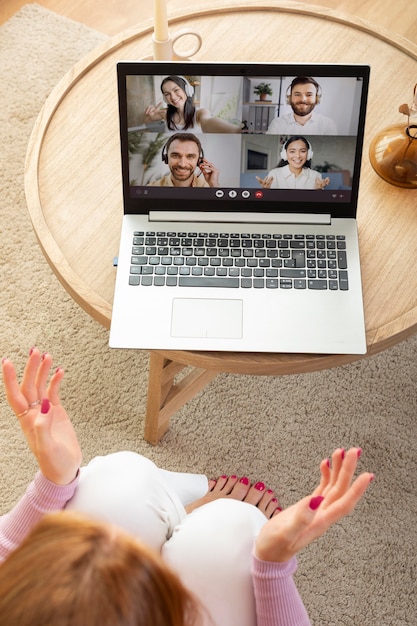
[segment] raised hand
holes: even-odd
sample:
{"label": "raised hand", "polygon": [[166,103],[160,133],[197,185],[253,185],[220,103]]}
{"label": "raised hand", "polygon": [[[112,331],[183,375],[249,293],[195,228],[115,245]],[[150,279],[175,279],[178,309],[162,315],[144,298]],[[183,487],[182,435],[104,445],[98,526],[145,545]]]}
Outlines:
{"label": "raised hand", "polygon": [[154,105],[151,105],[145,108],[145,121],[149,122],[152,121],[156,121],[165,120],[166,115],[166,111],[163,107],[162,100]]}
{"label": "raised hand", "polygon": [[30,352],[21,383],[17,379],[15,368],[11,360],[3,359],[2,368],[7,400],[15,413],[31,450],[38,461],[40,469],[46,478],[57,484],[68,484],[74,479],[81,464],[81,451],[74,429],[68,416],[60,401],[59,391],[64,372],[62,368],[58,368],[52,376],[48,386],[48,378],[53,358],[48,354],[42,355],[37,348],[33,348]]}
{"label": "raised hand", "polygon": [[260,177],[256,176],[256,179],[257,181],[263,188],[270,189],[273,181],[273,177],[271,176],[267,176],[263,179]]}
{"label": "raised hand", "polygon": [[260,560],[279,562],[288,561],[301,549],[322,535],[335,523],[351,512],[364,494],[374,475],[370,473],[363,473],[353,480],[354,475],[361,452],[361,448],[352,448],[347,452],[339,448],[333,453],[331,464],[328,458],[324,460],[320,464],[321,478],[320,483],[313,493],[292,506],[279,513],[267,522],[261,530],[255,545],[255,554]]}
{"label": "raised hand", "polygon": [[208,161],[205,157],[200,161],[198,166],[202,173],[206,181],[210,187],[219,187],[219,170],[215,167],[213,163]]}
{"label": "raised hand", "polygon": [[315,180],[315,189],[325,189],[323,188],[330,184],[330,179],[329,177],[323,178],[325,179],[317,178]]}

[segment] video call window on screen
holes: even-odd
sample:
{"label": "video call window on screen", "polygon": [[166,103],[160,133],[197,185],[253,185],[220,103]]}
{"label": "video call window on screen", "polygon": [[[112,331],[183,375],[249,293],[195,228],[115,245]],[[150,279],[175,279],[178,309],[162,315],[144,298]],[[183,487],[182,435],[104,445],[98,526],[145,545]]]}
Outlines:
{"label": "video call window on screen", "polygon": [[362,81],[354,77],[296,77],[188,76],[127,76],[127,116],[130,184],[134,195],[138,189],[163,187],[230,188],[257,190],[292,189],[319,190],[350,190],[353,173],[361,97]]}

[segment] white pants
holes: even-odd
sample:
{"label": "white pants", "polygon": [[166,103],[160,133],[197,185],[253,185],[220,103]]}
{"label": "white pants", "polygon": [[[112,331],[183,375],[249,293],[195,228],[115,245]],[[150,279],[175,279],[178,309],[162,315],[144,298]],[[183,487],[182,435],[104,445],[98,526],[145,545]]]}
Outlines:
{"label": "white pants", "polygon": [[67,508],[119,526],[159,552],[186,585],[199,599],[210,615],[204,623],[219,626],[256,626],[255,606],[250,571],[253,541],[266,519],[257,507],[231,499],[218,499],[194,510],[189,516],[183,507],[208,493],[208,480],[204,475],[175,473],[160,469],[149,459],[132,452],[121,452],[102,457],[97,457],[81,470],[78,488],[72,500],[67,504]]}

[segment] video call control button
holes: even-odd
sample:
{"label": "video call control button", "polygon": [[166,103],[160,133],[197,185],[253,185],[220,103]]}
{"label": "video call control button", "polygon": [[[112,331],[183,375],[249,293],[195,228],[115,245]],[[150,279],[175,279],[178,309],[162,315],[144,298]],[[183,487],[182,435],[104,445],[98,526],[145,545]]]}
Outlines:
{"label": "video call control button", "polygon": [[245,198],[249,198],[250,196],[250,192],[248,190],[244,190],[243,192],[242,190],[242,197]]}
{"label": "video call control button", "polygon": [[229,195],[230,198],[235,198],[237,196],[237,192],[234,190],[230,190],[228,195]]}
{"label": "video call control button", "polygon": [[224,192],[222,190],[218,189],[215,193],[216,197],[220,198],[224,196]]}

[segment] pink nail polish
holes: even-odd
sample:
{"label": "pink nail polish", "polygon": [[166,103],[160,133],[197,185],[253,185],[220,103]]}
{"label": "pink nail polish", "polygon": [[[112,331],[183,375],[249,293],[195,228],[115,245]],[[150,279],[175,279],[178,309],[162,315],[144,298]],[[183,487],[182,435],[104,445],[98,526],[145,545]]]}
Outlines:
{"label": "pink nail polish", "polygon": [[35,348],[36,347],[32,347],[29,352],[29,356],[31,356],[32,355]]}
{"label": "pink nail polish", "polygon": [[43,361],[47,355],[47,352],[44,352],[41,356],[41,360]]}
{"label": "pink nail polish", "polygon": [[239,482],[245,485],[249,485],[249,479],[246,477],[242,477]]}
{"label": "pink nail polish", "polygon": [[324,499],[324,497],[322,496],[314,496],[310,501],[309,506],[311,510],[315,511],[321,504]]}
{"label": "pink nail polish", "polygon": [[41,406],[41,413],[44,414],[48,413],[50,408],[50,401],[46,398],[45,397],[42,401]]}
{"label": "pink nail polish", "polygon": [[373,473],[370,477],[370,478],[369,482],[373,482],[375,480],[375,476]]}
{"label": "pink nail polish", "polygon": [[268,495],[269,494],[273,493],[273,490],[269,489],[267,491]]}
{"label": "pink nail polish", "polygon": [[263,491],[265,488],[265,484],[262,482],[257,482],[255,485],[255,489],[260,490],[258,491]]}
{"label": "pink nail polish", "polygon": [[276,498],[272,498],[271,501],[271,502],[275,504],[276,503],[278,503],[278,500]]}
{"label": "pink nail polish", "polygon": [[7,357],[3,357],[2,361],[2,365],[3,364],[8,360]]}
{"label": "pink nail polish", "polygon": [[357,457],[360,458],[362,454],[362,448],[359,448],[357,452]]}
{"label": "pink nail polish", "polygon": [[233,480],[236,480],[237,479],[237,475],[232,475],[229,477]]}
{"label": "pink nail polish", "polygon": [[328,457],[326,462],[329,469],[331,467],[331,463],[329,458]]}
{"label": "pink nail polish", "polygon": [[345,456],[345,450],[346,449],[342,448],[341,453],[341,459],[344,460]]}

